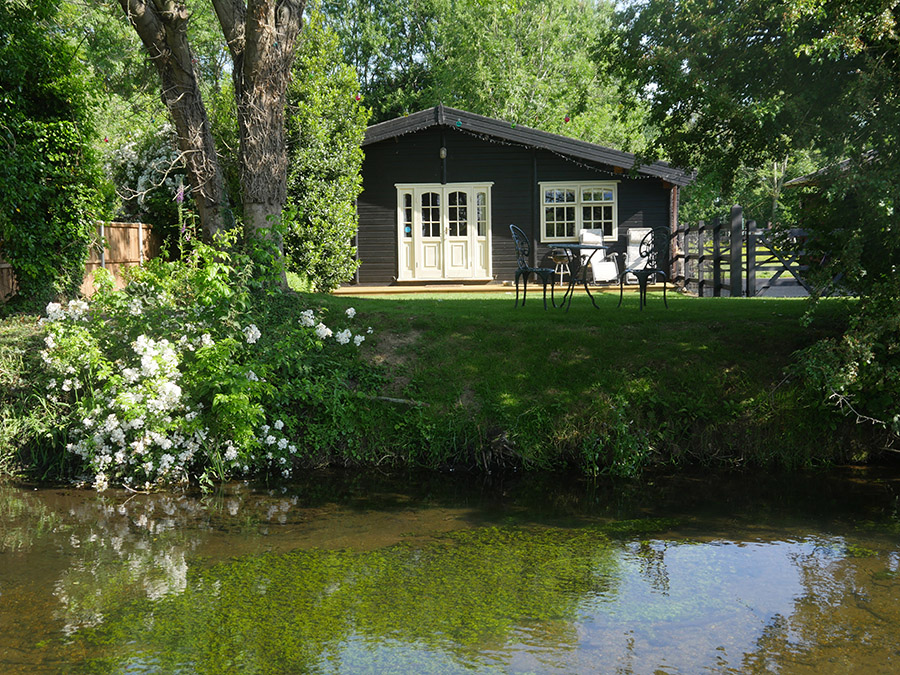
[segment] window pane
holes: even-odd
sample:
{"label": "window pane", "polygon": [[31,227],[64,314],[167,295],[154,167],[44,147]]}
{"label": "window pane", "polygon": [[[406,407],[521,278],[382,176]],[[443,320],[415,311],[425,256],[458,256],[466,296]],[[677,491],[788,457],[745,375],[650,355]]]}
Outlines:
{"label": "window pane", "polygon": [[422,208],[422,233],[424,237],[440,237],[440,195],[437,193],[423,193],[421,198]]}
{"label": "window pane", "polygon": [[412,238],[413,213],[413,201],[412,194],[408,193],[403,194],[404,212],[404,227],[403,232],[405,238]]}
{"label": "window pane", "polygon": [[487,220],[486,197],[486,193],[482,192],[476,193],[476,206],[477,237],[486,236]]}
{"label": "window pane", "polygon": [[574,188],[553,188],[544,190],[544,204],[557,203],[574,203],[576,200],[576,192]]}

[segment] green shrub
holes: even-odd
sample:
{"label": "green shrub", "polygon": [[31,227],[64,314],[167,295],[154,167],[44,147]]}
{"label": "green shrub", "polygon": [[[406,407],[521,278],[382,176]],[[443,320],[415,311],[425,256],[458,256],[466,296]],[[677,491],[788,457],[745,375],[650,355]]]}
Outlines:
{"label": "green shrub", "polygon": [[[270,310],[274,304],[258,275],[272,269],[253,260],[268,258],[256,245],[242,251],[225,238],[216,248],[195,241],[184,261],[166,262],[156,258],[134,273],[124,291],[114,291],[109,279],[98,279],[99,293],[92,302],[50,303],[47,308],[45,348],[42,352],[46,383],[53,399],[69,404],[67,449],[90,474],[97,490],[114,483],[146,489],[158,484],[257,475],[289,477],[299,456],[308,457],[338,444],[352,414],[354,393],[347,379],[366,384],[354,355],[366,333],[326,326],[324,313],[310,308],[299,314],[299,321]],[[344,318],[353,327],[355,312],[348,309]]]}

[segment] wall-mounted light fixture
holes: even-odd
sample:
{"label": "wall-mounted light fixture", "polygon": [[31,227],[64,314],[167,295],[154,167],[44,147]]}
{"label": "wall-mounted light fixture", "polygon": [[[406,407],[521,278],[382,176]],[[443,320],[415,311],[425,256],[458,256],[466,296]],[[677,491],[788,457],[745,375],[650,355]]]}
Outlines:
{"label": "wall-mounted light fixture", "polygon": [[441,159],[446,159],[447,155],[447,148],[442,146],[439,151],[439,155]]}

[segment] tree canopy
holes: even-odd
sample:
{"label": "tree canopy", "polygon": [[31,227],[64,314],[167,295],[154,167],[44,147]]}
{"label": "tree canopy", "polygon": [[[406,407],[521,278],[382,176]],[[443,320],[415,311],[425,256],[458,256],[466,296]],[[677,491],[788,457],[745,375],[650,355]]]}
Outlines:
{"label": "tree canopy", "polygon": [[59,293],[74,293],[82,282],[89,245],[95,233],[94,219],[98,214],[102,181],[99,164],[91,148],[93,130],[89,77],[75,58],[75,46],[57,30],[58,0],[0,3],[0,142],[5,152],[0,167],[0,254],[13,266],[20,300],[40,302]]}
{"label": "tree canopy", "polygon": [[612,71],[610,45],[616,42],[612,3],[575,0],[545,0],[537,3],[520,0],[376,0],[370,3],[353,0],[322,0],[322,11],[341,42],[344,59],[355,68],[366,103],[373,109],[373,123],[442,104],[624,149],[643,147],[641,111],[633,109],[628,117],[621,115],[620,97]]}

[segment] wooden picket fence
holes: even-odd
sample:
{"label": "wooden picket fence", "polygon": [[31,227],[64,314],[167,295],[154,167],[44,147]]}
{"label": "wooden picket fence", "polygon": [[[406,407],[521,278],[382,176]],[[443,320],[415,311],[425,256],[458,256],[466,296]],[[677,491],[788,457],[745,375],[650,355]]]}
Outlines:
{"label": "wooden picket fence", "polygon": [[[139,223],[108,222],[98,224],[96,240],[86,263],[86,273],[80,290],[86,297],[94,293],[93,278],[94,272],[99,268],[105,268],[112,273],[117,287],[121,288],[125,286],[124,271],[128,266],[141,265],[144,261],[159,255],[162,240],[152,229],[150,225]],[[15,295],[17,288],[15,277],[11,266],[0,257],[0,302],[5,301]]]}
{"label": "wooden picket fence", "polygon": [[739,206],[733,206],[728,216],[693,225],[681,224],[676,230],[673,243],[672,276],[675,282],[700,296],[748,297],[771,296],[806,296],[810,290],[804,278],[805,268],[798,262],[805,234],[800,230],[792,230],[777,241],[769,229],[758,227],[756,221],[744,219],[743,209]]}

